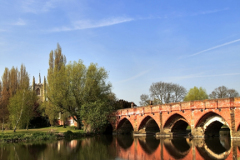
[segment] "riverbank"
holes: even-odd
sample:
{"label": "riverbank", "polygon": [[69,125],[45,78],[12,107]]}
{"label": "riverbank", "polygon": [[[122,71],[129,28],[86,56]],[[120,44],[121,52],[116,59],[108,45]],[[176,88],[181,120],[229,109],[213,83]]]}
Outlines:
{"label": "riverbank", "polygon": [[65,128],[61,126],[57,127],[49,127],[36,129],[22,130],[24,129],[16,130],[16,132],[13,132],[13,130],[6,130],[2,132],[0,132],[0,142],[23,142],[32,141],[51,140],[55,140],[67,138],[71,139],[74,138],[79,138],[84,137],[91,136],[94,134],[87,133],[82,130],[75,129],[74,127],[70,127],[68,126]]}

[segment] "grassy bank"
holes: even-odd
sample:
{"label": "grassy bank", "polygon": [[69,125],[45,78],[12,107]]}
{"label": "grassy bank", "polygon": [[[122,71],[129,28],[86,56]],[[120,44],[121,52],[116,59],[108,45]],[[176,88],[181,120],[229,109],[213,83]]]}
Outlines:
{"label": "grassy bank", "polygon": [[49,127],[36,129],[22,130],[24,129],[16,130],[15,134],[13,131],[14,130],[6,130],[2,132],[0,132],[0,142],[18,142],[33,141],[50,140],[54,140],[66,138],[78,138],[88,136],[90,135],[86,133],[82,130],[76,130],[75,128],[67,126],[66,128],[60,127]]}

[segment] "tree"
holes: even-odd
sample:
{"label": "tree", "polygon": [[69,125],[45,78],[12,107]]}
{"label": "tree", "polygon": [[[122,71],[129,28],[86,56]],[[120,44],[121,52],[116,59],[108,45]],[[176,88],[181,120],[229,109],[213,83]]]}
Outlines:
{"label": "tree", "polygon": [[9,111],[9,115],[11,122],[14,127],[14,132],[15,132],[18,125],[20,124],[28,129],[28,127],[29,123],[33,116],[34,103],[37,101],[37,97],[34,91],[30,88],[29,83],[29,76],[26,70],[26,67],[22,64],[19,72],[13,70],[11,73],[12,78],[10,82],[16,82],[18,83],[14,84],[11,83],[11,89],[12,95],[14,92],[14,95],[10,98],[8,107]]}
{"label": "tree", "polygon": [[210,95],[209,93],[209,97],[212,99],[223,98],[235,97],[239,96],[238,92],[234,89],[228,89],[228,88],[224,86],[220,86],[220,87],[214,89]]}
{"label": "tree", "polygon": [[239,95],[239,93],[234,89],[228,89],[228,97],[238,97]]}
{"label": "tree", "polygon": [[201,88],[203,87],[197,88],[195,85],[195,87],[190,89],[186,96],[185,95],[184,101],[187,101],[200,100],[208,99],[208,96],[205,90],[206,89]]}
{"label": "tree", "polygon": [[151,102],[149,95],[145,94],[142,94],[140,97],[141,102],[140,100],[139,104],[140,102],[140,106],[145,106],[150,105],[150,100]]}
{"label": "tree", "polygon": [[[102,67],[99,68],[96,64],[91,63],[88,69],[81,60],[72,62],[66,65],[66,59],[64,55],[62,55],[60,46],[58,45],[53,57],[53,52],[50,53],[49,65],[47,81],[47,98],[49,103],[50,103],[48,108],[45,109],[50,110],[53,112],[69,113],[74,120],[78,123],[78,127],[80,127],[83,119],[86,122],[84,123],[92,126],[94,130],[104,124],[107,117],[111,109],[111,85],[106,82],[108,75],[104,68]],[[54,113],[50,114],[54,116]],[[53,108],[55,109],[50,109],[50,107]]]}
{"label": "tree", "polygon": [[[2,82],[0,81],[0,114],[2,114]],[[3,131],[3,125],[2,125],[2,131]],[[1,118],[0,121],[1,121]],[[3,123],[2,124],[3,124]]]}
{"label": "tree", "polygon": [[4,128],[4,124],[8,121],[9,114],[7,106],[9,102],[10,94],[10,79],[9,77],[10,73],[8,68],[5,68],[2,78],[2,90],[1,95],[0,116],[0,120],[2,124],[2,131],[3,131],[5,127]]}
{"label": "tree", "polygon": [[103,67],[98,68],[97,64],[95,64],[91,63],[87,70],[84,89],[85,97],[83,100],[82,106],[80,111],[82,119],[83,120],[85,124],[90,125],[93,130],[95,132],[99,130],[100,131],[103,126],[107,124],[107,119],[109,115],[113,110],[114,108],[112,98],[111,88],[111,84],[110,83],[106,83],[106,79],[108,78],[108,74],[107,73]]}
{"label": "tree", "polygon": [[29,123],[33,116],[33,106],[37,99],[36,93],[33,91],[29,89],[27,90],[18,90],[16,94],[12,97],[10,98],[10,102],[8,107],[9,109],[10,115],[9,115],[12,125],[14,128],[14,133],[19,125],[24,126],[26,126],[26,129],[28,129]]}
{"label": "tree", "polygon": [[66,58],[62,53],[62,52],[61,48],[59,44],[57,44],[57,48],[54,52],[52,51],[50,52],[49,57],[49,66],[47,78],[48,82],[46,86],[46,81],[44,78],[44,89],[48,90],[47,91],[47,94],[45,98],[47,101],[44,102],[41,106],[41,108],[44,108],[47,115],[50,121],[50,125],[54,125],[54,121],[62,110],[59,108],[64,108],[65,98],[68,94],[67,95],[68,90],[66,85],[65,84],[67,83],[65,71]]}
{"label": "tree", "polygon": [[140,97],[141,101],[140,102],[141,105],[149,105],[149,103],[151,100],[153,104],[162,104],[174,102],[181,102],[186,94],[186,90],[184,87],[177,84],[163,82],[159,81],[161,82],[152,83],[149,90],[150,92],[150,96],[143,94]]}

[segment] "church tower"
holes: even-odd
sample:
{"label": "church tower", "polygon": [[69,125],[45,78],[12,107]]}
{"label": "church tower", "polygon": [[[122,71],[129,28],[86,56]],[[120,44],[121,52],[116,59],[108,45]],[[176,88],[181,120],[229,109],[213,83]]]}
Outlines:
{"label": "church tower", "polygon": [[[32,89],[35,90],[36,93],[39,98],[40,101],[45,101],[45,96],[46,88],[45,90],[46,86],[45,85],[47,84],[43,84],[41,82],[41,76],[39,72],[39,78],[38,83],[35,83],[35,78],[33,75],[33,82]],[[45,76],[44,78],[44,83],[45,83]]]}

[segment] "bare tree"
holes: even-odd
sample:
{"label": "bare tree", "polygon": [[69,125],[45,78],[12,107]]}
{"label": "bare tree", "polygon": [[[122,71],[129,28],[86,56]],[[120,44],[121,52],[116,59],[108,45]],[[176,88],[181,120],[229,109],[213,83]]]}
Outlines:
{"label": "bare tree", "polygon": [[214,91],[212,91],[212,92],[209,96],[209,98],[213,99],[222,98],[235,97],[239,96],[238,92],[234,89],[228,89],[228,88],[224,86],[220,86],[220,87],[214,89]]}
{"label": "bare tree", "polygon": [[238,97],[239,95],[239,93],[234,89],[228,89],[228,93],[227,91],[229,97]]}
{"label": "bare tree", "polygon": [[183,100],[187,93],[187,91],[184,87],[177,84],[173,84],[172,87],[172,93],[173,91],[172,95],[171,102],[179,102]]}
{"label": "bare tree", "polygon": [[150,100],[154,103],[152,104],[162,104],[174,102],[178,102],[182,101],[185,96],[187,92],[185,88],[184,87],[177,84],[163,82],[159,81],[161,82],[152,83],[149,90],[150,92],[150,96],[143,94],[140,97],[141,101],[140,102],[141,105],[148,105]]}
{"label": "bare tree", "polygon": [[145,106],[150,105],[150,100],[151,102],[149,95],[145,94],[142,94],[140,97],[141,102],[140,100],[139,104],[140,102],[140,106]]}

